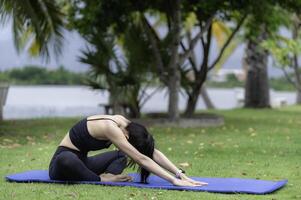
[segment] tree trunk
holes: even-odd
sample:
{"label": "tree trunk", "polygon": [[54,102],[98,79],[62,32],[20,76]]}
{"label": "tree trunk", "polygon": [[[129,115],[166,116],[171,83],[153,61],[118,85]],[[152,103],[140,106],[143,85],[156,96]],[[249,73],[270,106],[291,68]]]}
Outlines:
{"label": "tree trunk", "polygon": [[194,90],[192,92],[188,97],[186,108],[184,114],[185,117],[192,117],[193,114],[195,110],[198,99],[200,92],[200,88],[199,86],[195,86],[198,87]]}
{"label": "tree trunk", "polygon": [[117,114],[124,115],[127,113],[125,113],[123,108],[121,104],[116,99],[116,95],[115,93],[117,92],[110,90],[109,91],[109,105],[110,105],[112,109],[112,113],[110,113],[110,110],[108,114]]}
{"label": "tree trunk", "polygon": [[215,107],[208,94],[207,89],[205,85],[204,84],[201,90],[201,95],[205,104],[206,108],[209,109],[214,109]]}
{"label": "tree trunk", "polygon": [[198,85],[196,89],[191,93],[188,98],[186,107],[184,115],[186,116],[184,117],[192,117],[193,114],[196,108],[196,107],[198,100],[199,95],[201,94],[205,104],[206,108],[211,109],[215,108],[207,92],[205,85]]}
{"label": "tree trunk", "polygon": [[[296,52],[293,57],[293,65],[295,80],[295,88],[297,89],[296,104],[301,104],[301,73],[298,60],[298,55]],[[299,34],[300,36],[299,32],[301,21],[301,19],[300,18],[296,16],[294,19],[293,24],[292,36],[293,40],[298,40]]]}
{"label": "tree trunk", "polygon": [[180,4],[180,0],[175,0],[171,18],[171,28],[170,30],[173,34],[173,38],[170,50],[171,50],[171,55],[170,60],[168,65],[169,73],[168,85],[169,93],[169,104],[168,108],[169,118],[172,121],[176,121],[179,117],[179,111],[178,104],[179,100],[180,78],[180,72],[178,66],[179,59],[179,55],[178,50],[180,42],[180,34],[181,26],[180,28],[181,17]]}
{"label": "tree trunk", "polygon": [[174,121],[178,119],[179,117],[179,111],[178,107],[179,97],[180,79],[180,74],[177,69],[176,71],[175,69],[174,74],[171,74],[168,85],[169,93],[169,102],[168,109],[169,119],[172,121]]}
{"label": "tree trunk", "polygon": [[296,100],[296,104],[301,105],[301,90],[297,90],[297,94],[296,98],[297,96]]}
{"label": "tree trunk", "polygon": [[133,103],[129,105],[130,112],[129,113],[129,117],[132,118],[140,118],[141,116],[140,107],[140,103],[138,99],[138,96],[136,95],[135,94],[134,99],[135,99]]}
{"label": "tree trunk", "polygon": [[256,40],[249,39],[246,50],[246,56],[245,61],[247,69],[247,78],[245,86],[245,107],[254,108],[270,108],[270,99],[269,88],[267,68],[268,56],[268,52],[261,47],[259,44],[267,38],[267,34],[262,27],[261,32]]}
{"label": "tree trunk", "polygon": [[136,106],[130,106],[130,110],[129,117],[132,118],[140,118],[141,115],[140,108]]}
{"label": "tree trunk", "polygon": [[8,92],[9,86],[5,85],[0,85],[0,121],[3,120],[3,108],[6,102]]}

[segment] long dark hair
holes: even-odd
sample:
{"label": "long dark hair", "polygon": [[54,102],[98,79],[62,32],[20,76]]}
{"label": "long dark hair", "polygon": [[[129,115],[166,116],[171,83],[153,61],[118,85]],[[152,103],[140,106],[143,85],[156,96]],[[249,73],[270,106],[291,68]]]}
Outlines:
{"label": "long dark hair", "polygon": [[[152,136],[143,125],[134,122],[130,122],[126,128],[126,131],[127,129],[129,136],[129,140],[128,138],[129,143],[135,147],[139,152],[152,159],[153,158],[154,146],[155,145],[154,140]],[[138,169],[139,170],[141,178],[141,182],[143,183],[147,183],[147,179],[150,174],[151,173],[142,167],[140,165]],[[128,164],[129,167],[135,167],[136,163],[132,160],[130,160]]]}

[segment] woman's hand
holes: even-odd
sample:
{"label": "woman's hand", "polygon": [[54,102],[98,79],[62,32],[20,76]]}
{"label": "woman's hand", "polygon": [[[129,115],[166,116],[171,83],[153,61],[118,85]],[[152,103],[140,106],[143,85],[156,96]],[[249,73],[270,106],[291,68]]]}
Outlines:
{"label": "woman's hand", "polygon": [[202,186],[199,184],[193,183],[186,180],[180,179],[174,179],[172,183],[173,185],[178,186],[187,186],[191,187]]}
{"label": "woman's hand", "polygon": [[184,174],[183,173],[180,175],[180,179],[186,181],[195,185],[200,186],[208,185],[208,183],[204,182],[196,181],[188,177]]}
{"label": "woman's hand", "polygon": [[116,175],[108,173],[103,173],[105,174],[101,174],[100,177],[102,182],[123,182],[132,181],[132,177],[127,175],[120,174]]}

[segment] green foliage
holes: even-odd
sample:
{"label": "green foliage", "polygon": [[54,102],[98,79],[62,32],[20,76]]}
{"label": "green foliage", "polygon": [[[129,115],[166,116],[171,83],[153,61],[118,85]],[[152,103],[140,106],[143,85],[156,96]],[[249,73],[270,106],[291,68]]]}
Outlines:
{"label": "green foliage", "polygon": [[[290,107],[277,110],[251,110],[243,109],[214,112],[224,116],[226,124],[220,127],[204,128],[194,128],[150,127],[149,129],[156,141],[156,147],[160,150],[178,166],[182,163],[186,163],[190,165],[184,169],[189,176],[255,178],[269,180],[289,179],[289,183],[283,189],[268,195],[222,194],[212,193],[162,190],[154,189],[145,189],[130,187],[108,187],[96,185],[74,184],[67,185],[36,183],[7,183],[3,177],[0,181],[0,192],[3,199],[22,199],[26,200],[37,199],[100,199],[104,197],[109,200],[122,199],[161,199],[172,200],[195,199],[218,200],[231,200],[236,199],[243,200],[300,199],[301,174],[299,169],[301,165],[300,154],[300,144],[301,140],[300,125],[301,107]],[[18,173],[24,171],[38,169],[48,169],[50,160],[59,143],[71,126],[79,120],[78,118],[50,118],[33,120],[12,120],[0,122],[0,144],[1,152],[0,161],[1,165],[0,176],[4,177],[8,174]],[[126,169],[125,173],[135,172],[131,169]]]}
{"label": "green foliage", "polygon": [[49,85],[80,85],[84,83],[86,76],[83,74],[71,72],[62,67],[62,66],[57,69],[53,70],[49,70],[45,68],[33,66],[26,66],[28,67],[21,68],[17,68],[1,72],[0,73],[0,83],[18,84],[27,85],[44,85],[42,84]]}
{"label": "green foliage", "polygon": [[268,50],[270,50],[269,51],[273,57],[275,62],[275,65],[281,68],[285,68],[292,67],[293,65],[293,58],[295,55],[299,55],[301,52],[301,40],[300,38],[296,39],[292,39],[278,36],[277,38],[268,40],[263,43],[262,46]]}
{"label": "green foliage", "polygon": [[89,42],[93,47],[82,51],[83,55],[80,60],[84,63],[89,64],[91,67],[89,74],[88,84],[95,89],[107,89],[110,93],[110,103],[114,105],[127,105],[130,107],[131,111],[130,115],[137,117],[140,115],[140,109],[146,97],[142,87],[147,82],[151,81],[150,69],[151,59],[152,57],[147,43],[143,34],[136,34],[141,32],[141,26],[138,21],[130,24],[125,33],[117,37],[109,33],[104,34],[100,38],[98,34],[90,37]]}
{"label": "green foliage", "polygon": [[144,91],[143,85],[147,84],[151,81],[153,76],[150,69],[153,62],[153,58],[147,38],[141,22],[141,15],[137,12],[137,8],[129,1],[110,1],[106,0],[100,1],[82,1],[78,0],[73,2],[72,6],[69,10],[70,25],[77,30],[89,42],[89,46],[82,51],[81,62],[88,64],[91,68],[89,75],[88,84],[95,89],[107,89],[110,93],[110,104],[115,105],[125,104],[129,106],[133,115],[140,115],[140,108],[147,98]]}
{"label": "green foliage", "polygon": [[[279,34],[269,39],[261,45],[270,52],[273,58],[275,65],[281,68],[289,82],[298,90],[301,90],[301,71],[298,58],[301,53],[301,48],[300,25],[300,16],[293,14],[287,14],[287,18],[290,19],[291,24],[287,27],[291,30],[292,34],[291,38],[283,36]],[[292,71],[295,73],[291,77],[288,73]]]}
{"label": "green foliage", "polygon": [[292,13],[299,12],[298,9],[301,5],[301,0],[290,1],[274,0],[266,0],[264,1],[258,0],[249,1],[248,11],[250,14],[247,21],[245,28],[245,34],[246,38],[251,39],[256,41],[257,38],[261,31],[265,31],[270,37],[274,36],[278,31],[280,26],[287,26],[291,23],[287,13]]}

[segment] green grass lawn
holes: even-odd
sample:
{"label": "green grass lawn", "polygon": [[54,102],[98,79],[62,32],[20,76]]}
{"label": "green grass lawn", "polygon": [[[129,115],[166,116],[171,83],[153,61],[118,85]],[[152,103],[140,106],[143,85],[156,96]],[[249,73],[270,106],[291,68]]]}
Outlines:
{"label": "green grass lawn", "polygon": [[286,187],[273,194],[263,196],[235,194],[235,195],[198,192],[173,191],[146,189],[141,189],[126,187],[109,187],[89,185],[22,184],[5,182],[4,177],[7,174],[36,169],[47,169],[49,161],[58,144],[67,131],[79,118],[64,118],[10,121],[0,122],[0,161],[1,165],[0,174],[2,178],[0,184],[0,199],[232,199],[263,199],[276,200],[301,199],[301,107],[290,107],[278,110],[250,110],[242,109],[226,111],[213,111],[225,117],[225,126],[213,128],[163,128],[149,127],[155,138],[157,147],[178,165],[182,163],[190,164],[185,169],[190,176],[255,178],[270,180],[288,179],[289,181]]}

